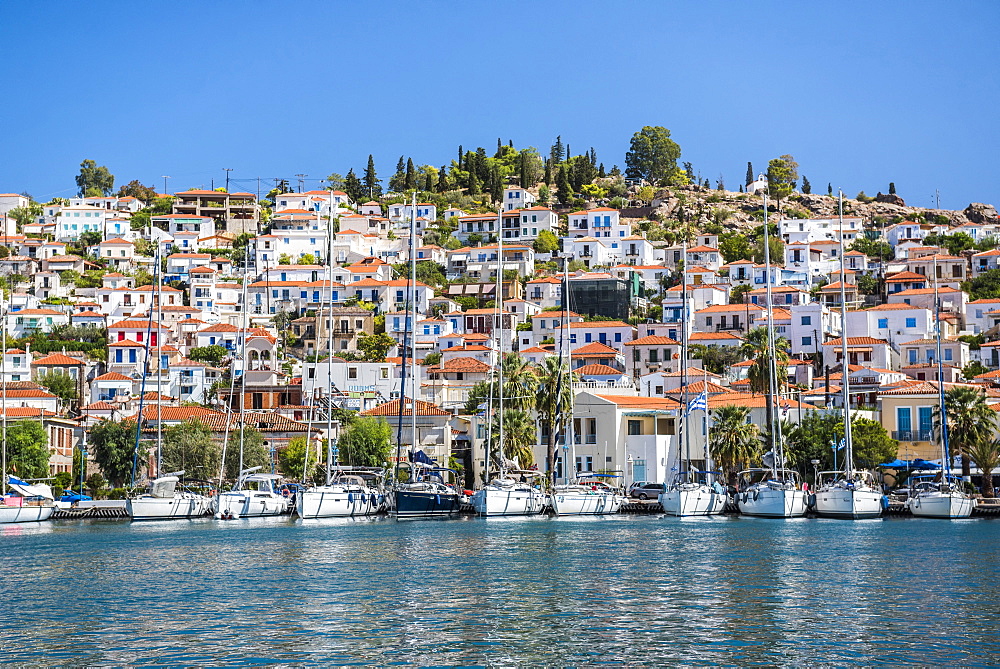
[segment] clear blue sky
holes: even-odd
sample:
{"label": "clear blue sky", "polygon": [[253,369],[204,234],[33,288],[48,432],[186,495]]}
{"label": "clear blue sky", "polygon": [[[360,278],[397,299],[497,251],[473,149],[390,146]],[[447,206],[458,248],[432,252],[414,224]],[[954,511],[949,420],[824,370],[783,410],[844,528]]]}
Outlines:
{"label": "clear blue sky", "polygon": [[546,150],[559,134],[577,154],[593,146],[604,165],[623,164],[630,136],[643,125],[665,125],[697,172],[734,188],[743,180],[748,160],[759,172],[771,157],[792,153],[817,192],[831,183],[848,193],[885,191],[890,180],[910,205],[929,206],[937,188],[944,208],[964,208],[971,200],[1000,204],[997,169],[1000,98],[1000,1],[962,2],[591,2],[238,2],[168,2],[7,2],[0,4],[0,70],[6,93],[1,110],[0,192],[27,190],[38,199],[71,195],[79,163],[87,157],[109,167],[119,185],[134,178],[163,189],[161,175],[171,175],[170,190],[220,183],[229,167],[238,187],[249,188],[255,179],[361,171],[371,152],[381,177],[388,178],[400,153],[437,166],[452,160],[458,146],[494,148],[497,137]]}

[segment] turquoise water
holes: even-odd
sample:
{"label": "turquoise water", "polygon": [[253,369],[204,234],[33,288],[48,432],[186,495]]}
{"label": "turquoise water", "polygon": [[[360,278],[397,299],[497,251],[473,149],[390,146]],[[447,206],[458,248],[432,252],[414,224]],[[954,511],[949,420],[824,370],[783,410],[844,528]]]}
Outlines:
{"label": "turquoise water", "polygon": [[603,519],[474,519],[429,521],[256,519],[224,522],[210,520],[137,524],[77,521],[0,528],[0,588],[5,612],[0,631],[0,661],[4,664],[272,664],[276,663],[551,664],[868,664],[981,665],[1000,663],[1000,592],[997,550],[1000,522],[988,520],[946,521],[902,518],[870,521],[790,520],[723,518],[689,520],[626,516]]}

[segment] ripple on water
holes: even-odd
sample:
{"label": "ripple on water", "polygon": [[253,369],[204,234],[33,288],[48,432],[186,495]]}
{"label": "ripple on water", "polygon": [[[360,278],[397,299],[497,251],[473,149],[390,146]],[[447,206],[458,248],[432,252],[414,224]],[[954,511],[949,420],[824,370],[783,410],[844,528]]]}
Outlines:
{"label": "ripple on water", "polygon": [[959,523],[898,520],[853,522],[722,519],[686,521],[648,516],[602,519],[469,519],[441,522],[374,520],[294,521],[282,518],[218,523],[211,521],[142,524],[61,522],[0,532],[5,558],[0,594],[10,606],[0,633],[0,651],[6,663],[141,664],[391,664],[521,664],[528,663],[749,664],[997,664],[1000,658],[996,541],[998,524],[987,520]]}

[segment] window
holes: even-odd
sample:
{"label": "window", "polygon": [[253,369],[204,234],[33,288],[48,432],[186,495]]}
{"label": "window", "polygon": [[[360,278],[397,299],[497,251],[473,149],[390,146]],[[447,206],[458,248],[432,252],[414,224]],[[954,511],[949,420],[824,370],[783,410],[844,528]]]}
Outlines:
{"label": "window", "polygon": [[886,318],[879,318],[877,327],[880,329],[884,329],[888,328],[888,319]]}
{"label": "window", "polygon": [[802,337],[802,346],[811,346],[812,344],[812,337]]}
{"label": "window", "polygon": [[914,316],[914,318],[906,318],[905,323],[905,327],[910,328],[915,328],[917,324],[916,321],[917,320]]}
{"label": "window", "polygon": [[357,379],[358,377],[358,368],[356,368],[350,367],[352,368],[348,368],[348,378],[351,379]]}
{"label": "window", "polygon": [[705,319],[705,323],[707,327],[713,326],[712,325],[712,317],[710,316],[706,316]]}
{"label": "window", "polygon": [[911,417],[911,407],[897,407],[897,427],[899,432],[910,432],[912,428]]}
{"label": "window", "polygon": [[642,420],[627,420],[627,435],[642,435]]}
{"label": "window", "polygon": [[952,349],[944,349],[943,352],[943,358],[945,361],[949,361],[953,360],[953,353]]}
{"label": "window", "polygon": [[811,316],[802,316],[801,319],[801,325],[806,326],[811,325]]}
{"label": "window", "polygon": [[931,437],[931,433],[933,430],[933,408],[928,406],[924,407],[919,407],[918,412],[919,428],[920,434],[916,436],[920,440],[929,440]]}

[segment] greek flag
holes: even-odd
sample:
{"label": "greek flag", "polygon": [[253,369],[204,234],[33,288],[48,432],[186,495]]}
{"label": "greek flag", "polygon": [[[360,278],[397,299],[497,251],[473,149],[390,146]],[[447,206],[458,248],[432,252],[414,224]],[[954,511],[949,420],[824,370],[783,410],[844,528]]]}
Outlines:
{"label": "greek flag", "polygon": [[690,402],[687,407],[687,414],[695,410],[707,410],[707,391],[704,391]]}
{"label": "greek flag", "polygon": [[846,446],[846,437],[842,438],[836,448],[836,450],[843,450]]}

